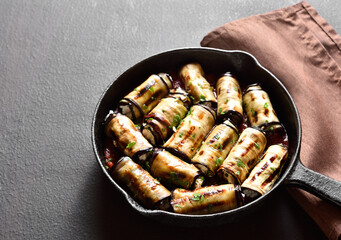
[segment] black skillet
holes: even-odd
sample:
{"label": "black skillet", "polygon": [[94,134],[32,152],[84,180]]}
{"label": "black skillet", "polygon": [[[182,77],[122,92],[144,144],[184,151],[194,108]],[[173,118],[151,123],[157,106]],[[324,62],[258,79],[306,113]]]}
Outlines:
{"label": "black skillet", "polygon": [[[161,53],[148,58],[138,63],[126,71],[115,80],[105,91],[101,97],[95,111],[92,124],[92,139],[94,151],[97,159],[104,173],[117,189],[122,193],[133,208],[143,215],[168,224],[187,226],[194,226],[220,224],[234,221],[241,218],[256,208],[265,201],[265,199],[271,196],[272,192],[282,184],[301,188],[310,192],[323,199],[328,200],[341,207],[341,183],[335,180],[317,173],[304,167],[299,158],[302,132],[299,114],[292,98],[282,83],[270,72],[260,65],[256,59],[251,54],[241,51],[227,51],[208,48],[186,48],[173,50]],[[120,99],[154,73],[165,72],[178,69],[183,65],[190,62],[199,62],[206,73],[222,73],[227,71],[231,71],[237,75],[240,82],[245,85],[255,83],[260,83],[263,89],[268,92],[273,105],[280,120],[284,125],[287,131],[289,142],[289,156],[280,176],[273,188],[267,193],[261,197],[243,206],[233,210],[219,213],[203,215],[185,215],[162,211],[145,209],[129,196],[129,194],[116,183],[105,168],[104,147],[104,141],[105,137],[104,132],[103,121],[109,110],[114,109]]]}

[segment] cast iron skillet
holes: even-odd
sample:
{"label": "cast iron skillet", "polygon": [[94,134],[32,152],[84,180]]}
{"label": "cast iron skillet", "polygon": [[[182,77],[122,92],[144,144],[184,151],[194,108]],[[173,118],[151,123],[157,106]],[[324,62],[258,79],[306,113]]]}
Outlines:
{"label": "cast iron skillet", "polygon": [[[301,125],[299,115],[296,107],[292,98],[282,83],[270,72],[260,65],[256,59],[251,54],[241,51],[227,51],[208,48],[186,48],[173,50],[161,53],[148,58],[138,63],[126,71],[115,80],[105,91],[101,97],[95,111],[92,126],[92,139],[94,151],[99,164],[104,173],[113,184],[125,197],[134,209],[146,216],[168,224],[187,226],[194,226],[220,224],[234,221],[241,218],[256,208],[265,201],[265,199],[271,196],[272,192],[282,184],[295,186],[308,191],[322,198],[341,206],[341,183],[335,180],[322,175],[310,170],[303,166],[299,158],[301,139]],[[109,110],[114,109],[120,99],[154,73],[165,72],[172,70],[177,70],[183,65],[190,62],[199,62],[206,73],[219,73],[230,71],[237,75],[239,81],[245,84],[260,83],[263,89],[268,92],[275,110],[280,120],[284,125],[287,131],[289,140],[289,156],[287,161],[279,178],[273,188],[266,194],[252,202],[236,209],[219,213],[203,215],[185,215],[157,210],[149,210],[144,208],[131,198],[112,178],[105,168],[104,147],[104,138],[105,140],[103,121]]]}

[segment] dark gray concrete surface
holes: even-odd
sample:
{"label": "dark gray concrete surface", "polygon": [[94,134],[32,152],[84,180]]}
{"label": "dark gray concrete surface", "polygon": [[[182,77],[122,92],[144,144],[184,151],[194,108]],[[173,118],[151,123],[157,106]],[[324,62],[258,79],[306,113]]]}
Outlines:
{"label": "dark gray concrete surface", "polygon": [[[103,175],[94,157],[90,136],[90,128],[93,114],[97,101],[107,85],[126,69],[143,58],[165,50],[188,46],[198,46],[203,36],[217,26],[236,19],[266,12],[296,3],[296,1],[226,0],[210,1],[182,0],[170,1],[145,0],[137,1],[128,0],[48,1],[38,0],[34,1],[2,0],[0,4],[0,126],[1,130],[0,149],[0,239],[105,239],[109,238],[140,239],[154,238],[161,239],[197,238],[202,239],[228,238],[249,239],[323,239],[324,235],[310,218],[291,198],[284,189],[279,189],[264,207],[244,221],[220,227],[193,229],[169,227],[147,219],[134,212]],[[340,33],[341,29],[341,1],[328,1],[310,0],[310,4]]]}

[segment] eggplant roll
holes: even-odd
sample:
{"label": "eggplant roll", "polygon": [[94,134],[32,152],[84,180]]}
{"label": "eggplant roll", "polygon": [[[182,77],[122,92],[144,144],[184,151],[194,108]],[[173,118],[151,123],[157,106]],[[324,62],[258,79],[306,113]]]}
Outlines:
{"label": "eggplant roll", "polygon": [[225,180],[229,183],[240,184],[245,180],[250,170],[254,165],[266,147],[267,141],[266,137],[264,133],[254,128],[246,128],[239,137],[238,141],[222,164],[218,170],[218,175],[221,179]]}
{"label": "eggplant roll", "polygon": [[223,124],[217,125],[211,132],[199,149],[191,161],[198,168],[207,176],[210,177],[214,176],[217,169],[219,168],[223,161],[227,156],[234,144],[237,142],[239,134],[235,126],[227,119]]}
{"label": "eggplant roll", "polygon": [[119,102],[118,106],[120,110],[123,114],[127,116],[134,121],[139,119],[149,112],[158,104],[159,100],[166,96],[169,92],[173,85],[171,76],[165,73],[160,73],[158,74],[152,74],[149,78],[127,95]]}
{"label": "eggplant roll", "polygon": [[169,209],[169,199],[171,195],[170,191],[162,185],[145,170],[141,166],[137,164],[128,157],[122,157],[117,163],[114,168],[112,173],[114,179],[128,187],[132,194],[131,196],[135,199],[139,200],[146,208],[157,209],[161,209],[165,210]]}
{"label": "eggplant roll", "polygon": [[274,110],[268,95],[259,85],[250,85],[246,90],[246,92],[243,97],[244,106],[249,120],[252,127],[261,127],[262,125],[266,125],[270,123],[278,123],[279,121]]}
{"label": "eggplant roll", "polygon": [[206,105],[211,106],[212,106],[216,105],[217,101],[215,95],[213,91],[213,87],[209,85],[211,84],[205,79],[204,75],[205,76],[204,72],[200,64],[198,63],[191,63],[182,67],[179,74],[181,78],[185,85],[187,92],[189,92],[194,98],[194,103],[198,103],[201,102]]}
{"label": "eggplant roll", "polygon": [[146,162],[148,167],[150,166],[149,170],[152,176],[153,176],[169,186],[174,187],[179,187],[187,189],[200,187],[203,182],[202,174],[194,165],[187,163],[178,158],[167,151],[159,149],[155,149],[150,163]]}
{"label": "eggplant roll", "polygon": [[135,158],[141,161],[146,160],[152,149],[152,145],[146,140],[140,131],[136,128],[134,124],[127,116],[118,113],[111,115],[112,118],[106,127],[106,132],[107,136],[112,137],[114,145],[126,155],[130,157]]}
{"label": "eggplant roll", "polygon": [[173,127],[177,127],[180,122],[186,115],[188,111],[187,108],[189,108],[191,101],[187,93],[179,88],[172,92],[165,98],[161,99],[158,105],[148,114],[144,118],[143,128],[142,132],[149,142],[155,145],[163,141],[170,136],[173,131]]}
{"label": "eggplant roll", "polygon": [[271,145],[266,151],[261,158],[259,163],[254,167],[247,179],[243,182],[242,187],[246,193],[249,192],[245,189],[250,189],[255,191],[263,195],[271,189],[279,175],[282,167],[283,166],[287,156],[287,148],[282,145],[276,144],[278,145]]}
{"label": "eggplant roll", "polygon": [[223,76],[219,78],[216,85],[218,105],[217,106],[217,118],[227,120],[225,119],[230,119],[238,125],[242,122],[243,117],[242,94],[239,84],[235,77],[230,74],[232,73],[226,72]]}
{"label": "eggplant roll", "polygon": [[241,196],[240,185],[224,184],[225,185],[203,187],[192,191],[181,189],[176,189],[172,192],[171,203],[174,212],[184,214],[206,214],[227,211],[239,207],[241,204]]}
{"label": "eggplant roll", "polygon": [[196,151],[200,146],[203,140],[213,127],[215,122],[215,112],[210,108],[206,106],[202,105],[193,105],[191,109],[183,120],[178,127],[176,131],[168,140],[163,146],[173,153],[181,157],[184,161],[190,162],[190,160],[194,155]]}

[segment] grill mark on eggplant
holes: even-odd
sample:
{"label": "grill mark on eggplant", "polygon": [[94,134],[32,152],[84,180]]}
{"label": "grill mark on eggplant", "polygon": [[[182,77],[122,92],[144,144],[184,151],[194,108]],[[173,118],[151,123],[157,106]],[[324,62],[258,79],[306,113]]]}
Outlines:
{"label": "grill mark on eggplant", "polygon": [[253,143],[249,144],[246,148],[246,149],[241,155],[241,157],[243,157],[249,153],[249,150],[250,152],[252,148],[256,146],[254,145],[256,144]]}
{"label": "grill mark on eggplant", "polygon": [[279,173],[281,168],[280,167],[276,169],[273,173],[274,174],[272,174],[262,183],[261,187],[263,188],[273,180]]}
{"label": "grill mark on eggplant", "polygon": [[[214,114],[212,109],[209,107],[205,105],[200,104],[196,104],[199,106],[204,108],[205,109],[212,115],[213,119],[217,118],[216,117],[215,114]],[[209,102],[208,100],[207,102]]]}
{"label": "grill mark on eggplant", "polygon": [[233,130],[237,135],[238,137],[239,134],[236,128],[230,125],[223,122],[222,124],[223,124],[228,127],[232,129],[233,129]]}
{"label": "grill mark on eggplant", "polygon": [[277,155],[273,155],[269,160],[270,161],[267,161],[255,175],[251,178],[250,182],[251,182],[255,181],[258,176],[263,173],[268,166],[276,159]]}
{"label": "grill mark on eggplant", "polygon": [[219,121],[230,120],[234,125],[238,125],[242,122],[243,118],[242,114],[241,114],[237,111],[233,110],[229,110],[219,115]]}
{"label": "grill mark on eggplant", "polygon": [[[157,75],[163,83],[167,88],[168,93],[169,91],[170,90],[168,85],[165,80],[161,75],[157,74]],[[167,76],[171,83],[171,87],[173,87],[173,81],[170,75],[166,73],[165,75]]]}
{"label": "grill mark on eggplant", "polygon": [[155,99],[159,98],[159,96],[163,94],[162,91],[163,90],[156,90],[153,94],[153,98],[149,98],[145,103],[146,106],[149,106],[153,101],[154,103]]}
{"label": "grill mark on eggplant", "polygon": [[269,111],[270,110],[266,109],[264,111],[265,116],[269,117]]}
{"label": "grill mark on eggplant", "polygon": [[152,81],[139,91],[138,92],[134,97],[134,99],[137,99],[144,95],[150,88],[154,86],[156,82],[154,80]]}

